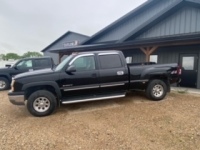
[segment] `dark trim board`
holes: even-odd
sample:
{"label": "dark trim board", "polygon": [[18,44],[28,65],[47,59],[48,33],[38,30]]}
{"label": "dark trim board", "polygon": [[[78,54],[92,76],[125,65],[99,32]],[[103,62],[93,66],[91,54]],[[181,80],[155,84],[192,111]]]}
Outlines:
{"label": "dark trim board", "polygon": [[53,50],[52,53],[65,53],[65,51],[70,52],[87,51],[106,50],[120,50],[134,48],[140,48],[141,46],[145,47],[146,46],[156,46],[154,45],[161,47],[166,46],[183,45],[187,45],[200,44],[200,33],[196,33],[198,34],[194,34],[182,36],[179,35],[175,36],[171,36],[163,38],[155,38],[142,40],[138,40],[126,42],[120,43],[104,44],[86,45],[82,45],[74,47],[69,48],[67,49],[63,49]]}

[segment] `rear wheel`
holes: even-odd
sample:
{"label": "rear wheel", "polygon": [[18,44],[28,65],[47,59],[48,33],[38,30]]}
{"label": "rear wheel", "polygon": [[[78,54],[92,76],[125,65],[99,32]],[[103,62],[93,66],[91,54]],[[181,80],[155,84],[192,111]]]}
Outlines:
{"label": "rear wheel", "polygon": [[31,94],[28,99],[27,104],[27,108],[30,113],[35,116],[40,117],[47,116],[54,112],[57,106],[57,104],[56,97],[51,92],[44,90],[41,90],[37,91]]}
{"label": "rear wheel", "polygon": [[150,81],[147,87],[146,92],[146,96],[150,99],[156,101],[158,101],[164,99],[167,93],[167,86],[165,82],[161,80],[153,80],[151,81]]}
{"label": "rear wheel", "polygon": [[0,77],[0,91],[5,90],[7,90],[9,87],[9,82],[6,78],[2,77]]}

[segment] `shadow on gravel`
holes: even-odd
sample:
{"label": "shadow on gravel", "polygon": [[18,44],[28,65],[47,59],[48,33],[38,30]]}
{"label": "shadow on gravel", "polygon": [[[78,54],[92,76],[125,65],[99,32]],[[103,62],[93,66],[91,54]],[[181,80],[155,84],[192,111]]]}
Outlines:
{"label": "shadow on gravel", "polygon": [[[144,92],[136,91],[134,91],[132,92],[127,93],[126,97],[122,98],[114,99],[103,100],[97,101],[87,102],[72,104],[65,105],[61,105],[61,107],[57,108],[57,109],[53,115],[65,114],[90,112],[95,111],[102,111],[106,109],[112,109],[117,108],[123,106],[139,103],[143,103],[152,102],[146,98]],[[5,110],[5,113],[20,118],[28,117],[32,117],[32,116],[28,111],[26,108],[26,106],[22,106],[16,107],[11,105],[13,104],[10,104],[12,108],[13,109],[9,109]]]}
{"label": "shadow on gravel", "polygon": [[79,111],[83,112],[94,111],[107,109],[111,109],[122,106],[123,105],[129,105],[133,103],[139,103],[148,102],[151,100],[148,100],[145,96],[144,92],[140,92],[140,91],[135,92],[133,91],[128,93],[125,98],[112,99],[88,102],[79,103],[73,104],[61,105],[61,106],[57,111],[57,112],[61,113],[63,112],[74,113],[78,112],[77,113],[81,112]]}

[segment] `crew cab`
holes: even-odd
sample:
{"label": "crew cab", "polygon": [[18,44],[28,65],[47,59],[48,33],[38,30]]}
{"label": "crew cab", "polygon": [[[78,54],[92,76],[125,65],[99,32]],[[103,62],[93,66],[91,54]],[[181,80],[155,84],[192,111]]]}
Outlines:
{"label": "crew cab", "polygon": [[84,102],[117,98],[125,97],[127,91],[134,90],[145,90],[147,98],[157,101],[163,99],[170,90],[170,84],[178,82],[181,71],[177,64],[152,65],[138,65],[126,64],[125,57],[121,51],[97,51],[93,52],[89,52],[75,53],[69,56],[54,69],[47,69],[25,73],[15,76],[12,81],[11,90],[8,94],[10,102],[16,105],[23,105],[25,104],[28,110],[32,115],[41,117],[49,115],[61,104],[68,104]]}
{"label": "crew cab", "polygon": [[6,68],[0,68],[0,91],[5,90],[9,88],[12,80],[12,77],[18,74],[30,71],[42,69],[47,68],[52,68],[54,65],[53,61],[51,57],[39,57],[37,58],[25,58],[18,61],[14,64],[8,64],[7,63]]}

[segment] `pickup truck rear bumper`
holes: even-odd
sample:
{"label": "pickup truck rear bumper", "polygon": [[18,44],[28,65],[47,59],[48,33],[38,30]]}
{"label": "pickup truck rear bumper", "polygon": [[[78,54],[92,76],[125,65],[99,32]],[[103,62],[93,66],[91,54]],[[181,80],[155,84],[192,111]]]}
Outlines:
{"label": "pickup truck rear bumper", "polygon": [[24,92],[13,92],[9,91],[8,95],[9,99],[10,102],[15,105],[25,105],[24,96]]}

